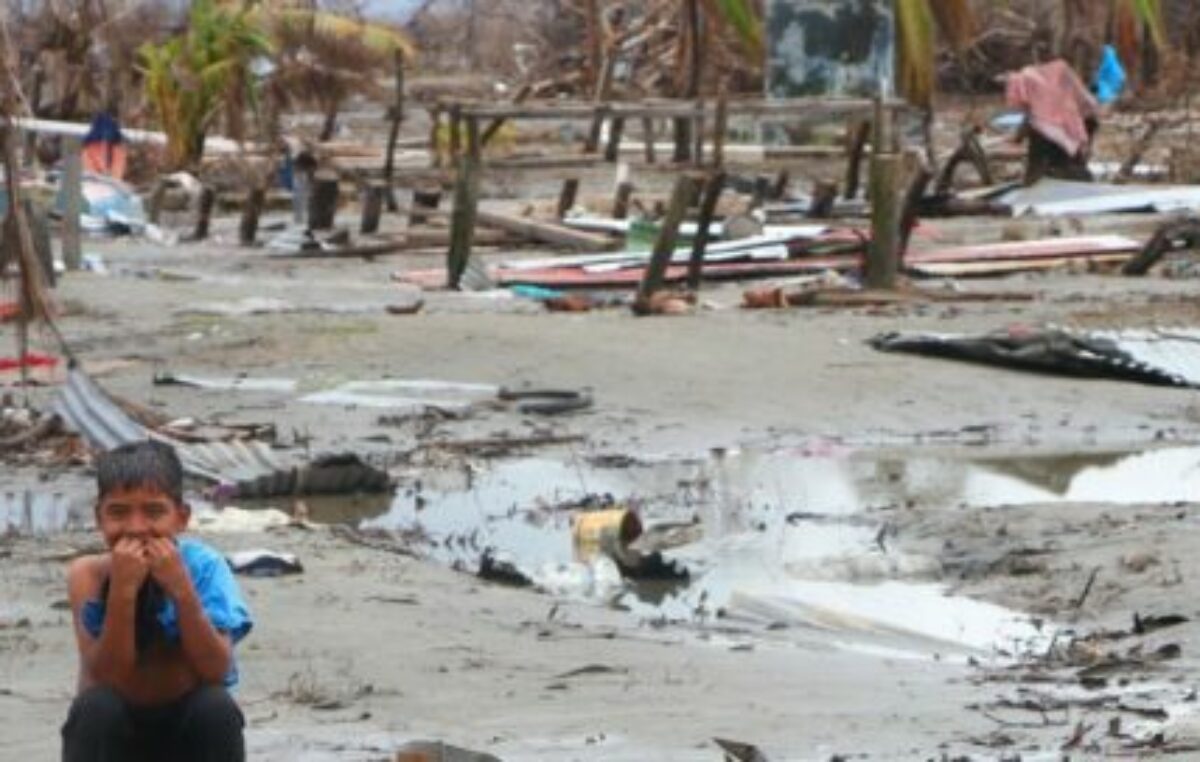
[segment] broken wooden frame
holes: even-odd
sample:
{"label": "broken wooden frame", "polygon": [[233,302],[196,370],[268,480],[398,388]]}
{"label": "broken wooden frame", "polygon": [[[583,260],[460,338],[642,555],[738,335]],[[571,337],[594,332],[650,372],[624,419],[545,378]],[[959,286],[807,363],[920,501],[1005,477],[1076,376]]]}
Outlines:
{"label": "broken wooden frame", "polygon": [[[479,137],[469,138],[464,144],[461,135],[481,136],[481,121],[492,125],[521,120],[587,121],[590,127],[583,147],[585,155],[595,155],[602,149],[598,125],[607,119],[613,124],[612,136],[604,151],[603,161],[617,163],[623,125],[637,119],[643,124],[646,160],[655,161],[652,124],[657,120],[682,120],[692,123],[698,149],[691,156],[698,166],[703,160],[702,149],[704,124],[714,124],[713,167],[718,171],[725,160],[723,132],[728,119],[740,116],[793,123],[810,123],[842,118],[874,119],[887,114],[889,123],[909,105],[903,101],[842,98],[806,98],[785,100],[729,99],[723,95],[714,102],[699,100],[650,100],[635,102],[611,102],[598,98],[593,102],[558,102],[518,100],[501,104],[464,100],[443,100],[432,110],[434,124],[430,132],[430,152],[436,163],[440,155],[437,139],[441,114],[449,115],[450,157],[456,171],[451,243],[447,256],[447,284],[455,289],[471,255],[472,235],[462,227],[476,225],[480,174],[487,169]],[[579,186],[578,178],[565,180],[557,206],[560,218],[574,205]],[[713,205],[723,183],[711,183],[706,194]],[[699,257],[703,257],[703,244],[699,246]],[[698,273],[700,262],[692,266]]]}

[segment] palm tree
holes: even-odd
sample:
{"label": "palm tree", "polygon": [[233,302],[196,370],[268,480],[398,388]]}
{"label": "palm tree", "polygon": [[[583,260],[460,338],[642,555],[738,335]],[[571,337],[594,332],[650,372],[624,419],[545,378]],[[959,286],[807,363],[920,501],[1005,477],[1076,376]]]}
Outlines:
{"label": "palm tree", "polygon": [[233,10],[212,0],[193,0],[186,31],[158,45],[146,43],[139,50],[147,95],[167,136],[167,165],[173,169],[194,166],[202,156],[205,136],[223,106],[232,101],[239,108],[256,99],[256,91],[249,70],[252,59],[272,52],[271,42],[251,17],[248,9]]}
{"label": "palm tree", "polygon": [[[925,108],[931,108],[936,74],[935,59],[939,32],[956,53],[964,52],[974,39],[976,23],[969,0],[894,0],[897,30],[898,90],[913,104]],[[1129,64],[1136,60],[1138,49],[1138,28],[1144,25],[1149,31],[1151,44],[1162,49],[1167,46],[1161,0],[1108,0],[1110,34],[1121,53],[1122,60]],[[1069,13],[1071,3],[1079,4],[1081,0],[1064,0],[1064,6]]]}

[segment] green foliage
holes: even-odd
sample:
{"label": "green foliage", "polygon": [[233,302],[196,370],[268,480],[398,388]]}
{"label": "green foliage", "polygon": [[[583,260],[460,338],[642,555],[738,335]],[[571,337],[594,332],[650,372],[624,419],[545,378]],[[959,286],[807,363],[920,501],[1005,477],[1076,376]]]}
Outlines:
{"label": "green foliage", "polygon": [[895,0],[895,12],[897,28],[897,54],[898,90],[913,104],[927,108],[932,105],[936,74],[936,47],[939,34],[947,40],[955,50],[961,51],[966,48],[974,31],[974,19],[968,0]]}
{"label": "green foliage", "polygon": [[146,44],[138,49],[147,95],[157,114],[162,130],[167,134],[167,162],[171,169],[193,166],[202,156],[205,135],[222,106],[232,101],[239,106],[254,100],[253,81],[248,72],[250,61],[273,50],[269,38],[246,9],[236,10],[220,5],[214,0],[193,0],[186,31],[160,45]]}
{"label": "green foliage", "polygon": [[763,22],[757,11],[753,0],[705,0],[705,8],[718,23],[731,29],[744,48],[747,56],[754,60],[761,60],[765,50],[763,34]]}

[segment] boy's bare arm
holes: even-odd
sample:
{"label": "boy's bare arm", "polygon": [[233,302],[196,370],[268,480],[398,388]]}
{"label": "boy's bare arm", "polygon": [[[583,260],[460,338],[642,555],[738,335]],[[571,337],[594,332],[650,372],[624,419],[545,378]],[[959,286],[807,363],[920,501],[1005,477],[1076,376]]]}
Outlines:
{"label": "boy's bare arm", "polygon": [[230,638],[213,627],[205,612],[175,543],[165,538],[155,538],[147,541],[146,548],[152,576],[175,603],[183,652],[191,668],[204,684],[221,685],[232,664],[232,646]]}
{"label": "boy's bare arm", "polygon": [[[73,615],[84,680],[120,688],[127,687],[136,673],[137,665],[134,630],[134,615],[138,590],[146,572],[144,563],[138,568],[139,550],[132,544],[122,540],[114,549],[108,565],[99,557],[87,557],[73,562],[68,569],[68,595]],[[83,608],[85,603],[99,596],[107,572],[110,581],[107,601],[105,605],[105,622],[100,637],[94,638],[83,625]]]}

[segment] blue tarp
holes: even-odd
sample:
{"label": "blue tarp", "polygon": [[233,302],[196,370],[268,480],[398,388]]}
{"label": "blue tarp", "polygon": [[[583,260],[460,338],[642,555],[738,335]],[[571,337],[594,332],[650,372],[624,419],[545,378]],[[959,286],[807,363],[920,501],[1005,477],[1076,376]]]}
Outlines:
{"label": "blue tarp", "polygon": [[1116,50],[1112,45],[1106,45],[1103,49],[1100,62],[1093,83],[1093,88],[1100,103],[1106,105],[1116,101],[1124,89],[1127,79],[1125,70],[1121,63]]}

